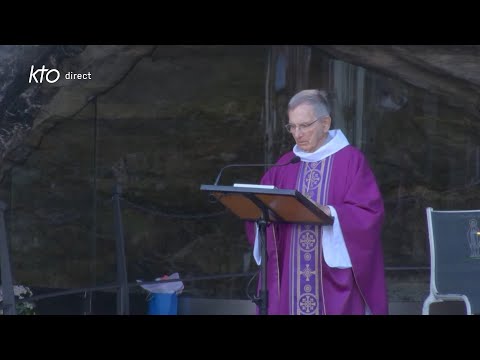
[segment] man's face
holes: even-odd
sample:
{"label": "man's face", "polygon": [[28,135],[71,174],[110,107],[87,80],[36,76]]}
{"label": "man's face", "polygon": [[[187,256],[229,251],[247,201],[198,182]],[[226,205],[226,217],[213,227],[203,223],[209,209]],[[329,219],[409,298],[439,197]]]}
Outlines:
{"label": "man's face", "polygon": [[331,122],[331,118],[327,116],[327,117],[316,118],[314,114],[313,109],[309,104],[301,104],[291,111],[289,113],[289,123],[291,126],[291,133],[295,140],[297,145],[305,152],[314,152],[324,143],[329,131]]}

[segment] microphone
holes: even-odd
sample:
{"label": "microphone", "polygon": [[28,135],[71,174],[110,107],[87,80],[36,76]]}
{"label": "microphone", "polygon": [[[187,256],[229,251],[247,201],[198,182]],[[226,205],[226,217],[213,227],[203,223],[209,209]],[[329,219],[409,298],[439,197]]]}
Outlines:
{"label": "microphone", "polygon": [[294,164],[300,162],[301,160],[299,156],[293,156],[287,163],[281,164],[230,164],[223,167],[220,171],[213,185],[215,186],[217,185],[224,170],[231,167],[254,167],[275,166],[285,166],[290,164]]}

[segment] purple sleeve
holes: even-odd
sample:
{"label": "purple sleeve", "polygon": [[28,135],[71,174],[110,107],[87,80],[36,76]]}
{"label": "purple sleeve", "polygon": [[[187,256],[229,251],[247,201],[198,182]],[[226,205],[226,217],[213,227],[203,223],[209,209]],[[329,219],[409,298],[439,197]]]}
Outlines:
{"label": "purple sleeve", "polygon": [[385,287],[383,255],[381,240],[381,232],[384,216],[384,207],[382,198],[374,176],[364,156],[359,151],[356,156],[352,156],[348,164],[346,190],[343,202],[339,204],[333,204],[337,212],[347,248],[351,259],[354,276],[365,299],[373,314],[383,314],[387,312],[387,301]]}

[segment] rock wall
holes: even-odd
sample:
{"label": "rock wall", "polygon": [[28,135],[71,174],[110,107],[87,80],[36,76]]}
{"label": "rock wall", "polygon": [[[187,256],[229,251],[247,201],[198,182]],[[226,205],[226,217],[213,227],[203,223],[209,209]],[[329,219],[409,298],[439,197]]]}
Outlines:
{"label": "rock wall", "polygon": [[[201,46],[122,45],[38,46],[0,46],[0,80],[1,168],[0,196],[11,206],[7,216],[11,244],[13,272],[17,282],[50,287],[76,287],[109,282],[115,280],[115,247],[111,196],[114,183],[123,186],[122,206],[129,280],[148,279],[177,271],[186,277],[255,271],[241,222],[217,203],[213,205],[199,189],[201,184],[212,183],[221,167],[229,163],[270,162],[293,144],[282,125],[286,122],[285,107],[290,95],[304,87],[330,88],[335,109],[334,124],[343,129],[351,141],[365,152],[376,175],[385,200],[386,220],[383,237],[391,298],[422,300],[428,288],[428,272],[416,269],[414,273],[394,271],[394,267],[429,267],[429,257],[424,208],[479,208],[477,183],[480,177],[480,145],[478,141],[478,46],[348,46],[344,45],[292,46]],[[229,278],[218,280],[197,280],[186,285],[186,292],[201,296],[244,297],[249,278]],[[91,79],[62,80],[52,84],[28,84],[31,65],[57,68],[63,73],[91,73]],[[262,168],[226,170],[221,183],[258,181]]]}

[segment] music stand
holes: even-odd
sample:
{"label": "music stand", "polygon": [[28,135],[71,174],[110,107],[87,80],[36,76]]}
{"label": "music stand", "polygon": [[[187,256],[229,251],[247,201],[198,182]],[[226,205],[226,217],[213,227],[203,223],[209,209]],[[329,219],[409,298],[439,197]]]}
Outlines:
{"label": "music stand", "polygon": [[241,219],[247,221],[255,221],[259,229],[260,245],[262,259],[261,264],[261,276],[260,297],[254,301],[259,305],[261,315],[267,315],[268,311],[268,296],[266,266],[267,260],[266,237],[266,229],[268,223],[289,223],[323,225],[329,225],[333,223],[333,217],[329,216],[322,211],[318,206],[296,190],[284,189],[271,189],[245,185],[241,186],[231,186],[201,185],[200,190],[209,192],[225,206]]}

